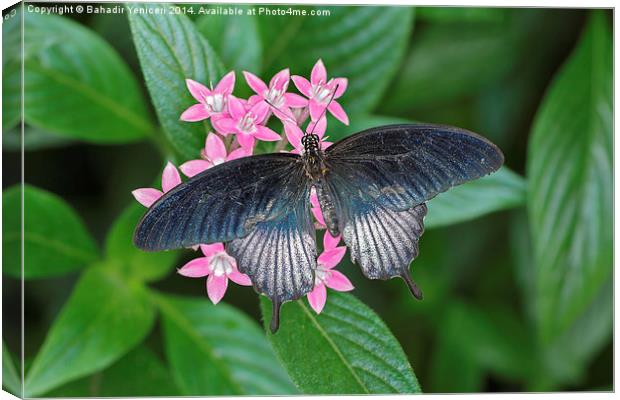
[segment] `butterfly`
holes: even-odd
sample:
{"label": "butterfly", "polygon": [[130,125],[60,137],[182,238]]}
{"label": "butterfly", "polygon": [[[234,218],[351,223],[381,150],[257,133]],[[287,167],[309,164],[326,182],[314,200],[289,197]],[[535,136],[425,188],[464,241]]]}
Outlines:
{"label": "butterfly", "polygon": [[249,276],[256,291],[273,301],[271,332],[278,330],[281,303],[299,298],[313,290],[317,265],[315,229],[310,216],[310,192],[315,188],[327,228],[332,236],[341,235],[350,252],[351,259],[368,279],[403,278],[415,298],[422,299],[422,293],[410,275],[409,265],[419,252],[418,242],[424,230],[423,220],[427,212],[426,202],[447,189],[494,172],[503,164],[504,158],[500,149],[484,137],[460,128],[427,124],[401,124],[376,127],[348,136],[322,151],[319,137],[311,133],[302,137],[303,154],[277,153],[250,156],[223,163],[201,173],[172,189],[151,206],[138,224],[134,236],[135,246],[147,251],[160,251],[216,242],[226,242],[226,251],[237,260],[238,270]]}

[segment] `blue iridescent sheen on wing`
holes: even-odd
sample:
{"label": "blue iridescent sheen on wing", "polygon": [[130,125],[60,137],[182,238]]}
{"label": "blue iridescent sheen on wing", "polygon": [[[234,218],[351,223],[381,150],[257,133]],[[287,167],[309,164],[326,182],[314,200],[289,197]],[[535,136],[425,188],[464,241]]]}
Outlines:
{"label": "blue iridescent sheen on wing", "polygon": [[391,209],[398,210],[405,210],[429,200],[449,188],[494,172],[503,164],[503,155],[497,146],[477,134],[461,129],[447,126],[423,124],[400,125],[383,126],[366,130],[343,139],[326,150],[326,163],[330,172],[337,172],[349,185],[348,190],[368,201],[375,201]]}
{"label": "blue iridescent sheen on wing", "polygon": [[303,163],[298,155],[279,153],[241,158],[221,164],[205,171],[174,188],[151,206],[136,228],[134,239],[136,246],[144,250],[153,251],[189,247],[193,245],[226,241],[245,236],[253,230],[258,222],[276,220],[296,209],[296,194],[305,189],[307,180],[303,171]]}

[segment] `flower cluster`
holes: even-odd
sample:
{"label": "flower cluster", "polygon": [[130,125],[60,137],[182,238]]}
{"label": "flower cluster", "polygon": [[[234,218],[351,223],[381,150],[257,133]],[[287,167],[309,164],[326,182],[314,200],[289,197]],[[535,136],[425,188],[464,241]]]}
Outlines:
{"label": "flower cluster", "polygon": [[[245,100],[233,95],[236,77],[234,70],[228,73],[212,88],[191,79],[185,79],[190,94],[197,102],[181,113],[180,120],[187,122],[209,121],[215,132],[208,132],[200,158],[183,163],[178,167],[185,176],[192,177],[216,165],[238,158],[252,155],[258,141],[278,142],[276,150],[285,151],[288,143],[293,148],[288,151],[298,154],[303,153],[302,137],[304,133],[300,127],[310,118],[304,132],[318,134],[323,150],[332,144],[323,140],[327,125],[326,112],[330,113],[338,120],[348,125],[349,121],[347,114],[337,101],[346,91],[348,80],[340,77],[328,79],[326,68],[320,59],[312,69],[310,80],[298,75],[291,76],[289,69],[284,69],[273,76],[268,85],[257,76],[247,71],[243,72],[247,85],[256,93]],[[195,250],[200,249],[203,255],[190,261],[178,270],[181,275],[196,278],[207,278],[207,293],[214,305],[222,299],[227,289],[229,280],[244,286],[252,285],[250,278],[238,270],[236,260],[227,253],[223,243],[196,245]],[[317,313],[321,312],[326,302],[327,288],[339,291],[348,291],[353,289],[351,282],[341,273],[334,269],[344,256],[347,247],[338,245],[341,239],[325,232],[323,241],[324,249],[318,258],[314,289],[307,295],[310,305]],[[162,191],[152,188],[140,188],[132,192],[137,201],[148,208],[166,192],[181,183],[181,177],[176,167],[170,161],[165,168],[162,177]],[[315,192],[310,199],[317,227],[325,230],[325,223]],[[280,134],[267,126],[271,116],[275,116],[283,125],[284,134]],[[288,91],[291,79],[301,95]]]}

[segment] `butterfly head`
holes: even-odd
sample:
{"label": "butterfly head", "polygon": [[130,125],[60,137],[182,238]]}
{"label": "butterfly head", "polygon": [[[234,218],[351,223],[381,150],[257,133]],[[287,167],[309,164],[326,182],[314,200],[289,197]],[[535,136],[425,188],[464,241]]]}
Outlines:
{"label": "butterfly head", "polygon": [[317,153],[320,149],[320,139],[318,135],[314,134],[307,134],[302,137],[301,141],[304,148],[304,153],[308,154],[312,154]]}

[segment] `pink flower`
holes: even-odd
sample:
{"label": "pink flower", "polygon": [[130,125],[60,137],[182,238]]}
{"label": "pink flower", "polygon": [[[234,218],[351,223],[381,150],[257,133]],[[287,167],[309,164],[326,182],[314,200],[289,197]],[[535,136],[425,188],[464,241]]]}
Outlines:
{"label": "pink flower", "polygon": [[335,100],[342,96],[347,87],[348,82],[346,78],[333,78],[327,81],[327,73],[324,64],[320,58],[312,69],[310,82],[304,77],[293,75],[292,79],[297,89],[309,99],[309,108],[311,119],[315,121],[320,118],[323,113],[326,106],[332,115],[345,124],[349,124],[348,116],[340,104]]}
{"label": "pink flower", "polygon": [[311,190],[310,200],[311,204],[311,211],[317,221],[321,227],[322,228],[326,228],[326,224],[322,212],[318,198],[318,197],[314,188],[314,186]]}
{"label": "pink flower", "polygon": [[154,188],[140,188],[132,191],[134,198],[140,203],[146,207],[150,207],[154,203],[166,192],[167,192],[182,182],[178,171],[172,163],[168,162],[162,174],[162,186],[163,192]]}
{"label": "pink flower", "polygon": [[[290,152],[297,154],[303,153],[304,148],[301,140],[304,135],[299,127],[288,120],[284,124],[285,132],[288,140],[295,149]],[[317,135],[321,141],[321,149],[325,149],[332,145],[333,143],[322,140],[326,130],[327,123],[325,116],[318,121],[309,123],[306,129],[306,133],[308,134],[312,133]]]}
{"label": "pink flower", "polygon": [[326,286],[337,291],[349,291],[354,289],[354,287],[347,277],[333,268],[341,261],[345,254],[346,250],[346,246],[337,246],[340,240],[340,236],[335,238],[328,233],[330,232],[325,232],[324,237],[324,250],[319,256],[317,260],[317,269],[315,272],[315,284],[314,288],[307,296],[310,305],[318,315],[322,310],[326,302],[327,295]]}
{"label": "pink flower", "polygon": [[[289,113],[289,107],[302,108],[308,106],[308,100],[294,93],[286,93],[290,79],[289,68],[282,70],[272,77],[268,87],[262,80],[252,73],[245,71],[243,73],[249,86],[257,94],[250,97],[249,103],[254,104],[260,101],[270,104],[284,113]],[[282,119],[282,114],[275,113],[278,118]]]}
{"label": "pink flower", "polygon": [[206,285],[208,295],[211,301],[216,304],[222,299],[227,289],[229,279],[240,285],[247,286],[251,286],[251,280],[247,275],[238,271],[235,259],[226,252],[222,243],[216,243],[207,245],[199,245],[204,256],[191,260],[178,270],[179,274],[184,276],[198,278],[208,276]]}
{"label": "pink flower", "polygon": [[200,173],[207,169],[225,162],[239,158],[245,157],[251,155],[253,149],[239,148],[227,154],[226,146],[219,136],[212,132],[207,135],[204,149],[201,150],[201,159],[191,160],[186,162],[179,167],[180,169],[186,176],[191,177]]}
{"label": "pink flower", "polygon": [[267,141],[276,141],[281,139],[280,135],[269,128],[263,125],[269,111],[269,105],[262,101],[252,105],[248,103],[244,104],[242,101],[231,95],[228,99],[228,110],[231,117],[225,117],[212,121],[214,128],[223,135],[236,134],[237,140],[242,147],[248,149],[253,147],[256,139]]}
{"label": "pink flower", "polygon": [[226,114],[227,110],[227,99],[234,89],[235,79],[235,72],[231,71],[223,77],[213,90],[208,89],[207,87],[191,79],[186,79],[186,84],[191,94],[199,103],[191,106],[182,113],[180,117],[181,120],[190,122],[199,121],[213,117],[219,117]]}

